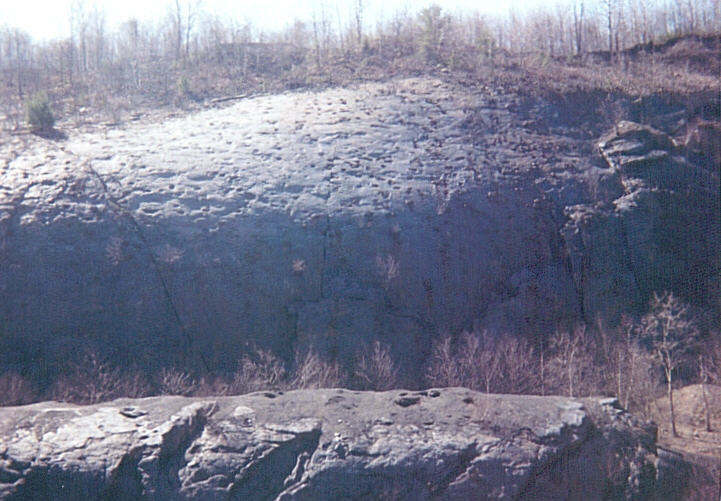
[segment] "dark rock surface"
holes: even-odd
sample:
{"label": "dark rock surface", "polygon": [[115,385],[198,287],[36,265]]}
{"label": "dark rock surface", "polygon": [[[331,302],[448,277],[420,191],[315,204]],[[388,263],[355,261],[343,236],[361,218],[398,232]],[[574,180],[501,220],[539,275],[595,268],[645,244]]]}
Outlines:
{"label": "dark rock surface", "polygon": [[214,109],[159,123],[138,124],[100,134],[74,134],[65,142],[38,141],[22,150],[9,143],[0,148],[0,325],[5,341],[0,366],[18,370],[42,360],[36,371],[53,374],[83,347],[110,354],[116,362],[233,370],[240,355],[254,345],[285,356],[312,346],[323,355],[347,363],[362,344],[377,340],[389,346],[407,374],[422,364],[438,331],[455,333],[474,325],[500,333],[544,334],[581,320],[606,319],[612,324],[623,311],[643,309],[653,291],[670,290],[702,307],[720,295],[718,173],[689,163],[665,133],[625,122],[601,141],[600,158],[596,145],[558,124],[550,129],[537,125],[554,108],[525,106],[520,98],[486,87],[470,88],[421,77],[324,91],[252,98],[225,109]]}
{"label": "dark rock surface", "polygon": [[81,406],[52,402],[0,409],[0,500],[66,500],[300,500],[379,499],[410,500],[443,499],[614,500],[678,499],[685,482],[683,459],[656,452],[656,427],[641,424],[610,399],[488,395],[456,387],[428,392],[355,392],[339,389],[294,391],[286,393],[261,392],[237,397],[210,398],[158,397]]}

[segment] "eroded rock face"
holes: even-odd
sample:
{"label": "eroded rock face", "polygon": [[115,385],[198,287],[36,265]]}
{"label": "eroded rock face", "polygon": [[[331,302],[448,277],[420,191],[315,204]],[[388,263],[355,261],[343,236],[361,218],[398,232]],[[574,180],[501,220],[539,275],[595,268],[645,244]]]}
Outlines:
{"label": "eroded rock face", "polygon": [[677,499],[684,485],[683,460],[671,463],[656,454],[655,427],[644,427],[611,400],[499,395],[487,395],[463,389],[444,389],[415,392],[355,392],[340,390],[301,390],[284,393],[262,392],[243,396],[206,399],[163,397],[117,401],[86,407],[50,402],[0,410],[0,500],[197,500],[259,499],[300,500],[378,499],[411,500],[521,499],[546,500],[571,499]]}
{"label": "eroded rock face", "polygon": [[600,153],[623,187],[623,192],[613,199],[592,205],[584,204],[566,208],[569,221],[563,229],[576,272],[586,273],[586,277],[576,279],[587,284],[584,309],[602,314],[612,312],[615,306],[614,297],[623,297],[640,309],[653,291],[674,289],[682,291],[688,300],[701,304],[719,292],[713,281],[719,277],[720,267],[721,222],[719,196],[719,172],[688,162],[684,151],[667,135],[651,127],[623,120],[597,143]]}
{"label": "eroded rock face", "polygon": [[290,358],[295,350],[312,346],[326,356],[348,363],[361,345],[377,339],[390,347],[407,374],[421,366],[438,331],[456,333],[474,325],[500,333],[546,334],[581,320],[613,319],[630,308],[642,309],[652,291],[681,289],[680,296],[702,301],[719,281],[718,176],[697,170],[673,151],[673,142],[661,132],[625,124],[604,140],[605,164],[588,141],[534,127],[520,99],[489,88],[462,88],[431,79],[410,79],[314,93],[293,93],[249,99],[226,109],[215,109],[160,123],[134,125],[100,134],[77,135],[62,143],[38,142],[22,152],[4,148],[0,174],[0,318],[7,343],[0,364],[13,369],[42,359],[42,371],[52,371],[86,346],[111,354],[115,360],[150,367],[171,364],[231,371],[244,350],[254,345]]}

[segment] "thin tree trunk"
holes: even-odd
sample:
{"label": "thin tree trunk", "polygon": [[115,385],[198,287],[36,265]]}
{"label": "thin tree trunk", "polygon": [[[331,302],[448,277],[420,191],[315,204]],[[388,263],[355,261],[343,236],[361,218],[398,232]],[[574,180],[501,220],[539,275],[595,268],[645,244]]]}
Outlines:
{"label": "thin tree trunk", "polygon": [[617,354],[617,362],[616,360],[617,368],[617,397],[619,400],[619,402],[623,402],[622,393],[623,393],[623,389],[622,385],[623,383],[622,368],[623,370],[622,363],[622,356],[619,350]]}
{"label": "thin tree trunk", "polygon": [[700,369],[702,396],[704,404],[705,417],[706,423],[706,431],[711,433],[711,418],[707,392],[706,385],[708,379],[706,371],[705,362],[703,356],[699,356],[699,367]]}
{"label": "thin tree trunk", "polygon": [[183,35],[182,16],[182,12],[179,0],[175,0],[175,7],[176,8],[175,15],[176,28],[175,37],[175,60],[178,61],[180,60],[182,47]]}
{"label": "thin tree trunk", "polygon": [[625,409],[629,409],[630,400],[630,396],[635,383],[635,365],[636,359],[635,354],[631,354],[631,358],[629,370],[629,381],[628,383],[623,406]]}
{"label": "thin tree trunk", "polygon": [[574,371],[575,347],[573,347],[569,359],[569,368],[568,372],[569,384],[569,397],[574,398]]}
{"label": "thin tree trunk", "polygon": [[613,54],[614,56],[613,45],[614,36],[613,27],[613,9],[614,5],[613,0],[606,0],[607,16],[608,43],[609,61],[613,61]]}
{"label": "thin tree trunk", "polygon": [[582,53],[582,37],[584,10],[584,4],[582,1],[580,4],[580,14],[577,10],[577,5],[575,2],[573,7],[574,23],[574,31],[576,47],[576,54],[579,55]]}
{"label": "thin tree trunk", "polygon": [[545,350],[541,349],[540,356],[540,367],[541,389],[541,396],[545,396],[545,368],[544,351]]}
{"label": "thin tree trunk", "polygon": [[712,432],[711,423],[711,418],[709,405],[705,382],[701,383],[702,391],[702,395],[704,403],[705,416],[706,424],[706,432]]}
{"label": "thin tree trunk", "polygon": [[671,419],[672,431],[674,437],[679,437],[676,427],[674,405],[673,400],[673,396],[672,381],[670,375],[667,378],[667,391],[670,409],[670,415]]}

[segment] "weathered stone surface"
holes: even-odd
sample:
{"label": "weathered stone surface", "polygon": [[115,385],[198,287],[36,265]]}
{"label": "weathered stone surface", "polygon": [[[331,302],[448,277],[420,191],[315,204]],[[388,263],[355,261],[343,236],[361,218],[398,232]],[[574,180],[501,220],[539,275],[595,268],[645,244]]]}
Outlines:
{"label": "weathered stone surface", "polygon": [[[704,296],[715,294],[717,290],[708,279],[719,276],[721,260],[721,224],[719,196],[719,173],[691,163],[677,154],[675,141],[664,133],[648,126],[622,121],[598,143],[599,149],[608,166],[617,173],[625,192],[605,207],[583,207],[581,211],[569,209],[570,221],[566,228],[567,241],[573,241],[571,231],[581,240],[588,239],[575,254],[580,258],[587,260],[587,268],[595,275],[585,282],[591,285],[596,304],[601,304],[614,294],[623,295],[632,303],[639,299],[644,300],[654,291],[677,288],[689,298],[702,304]],[[609,258],[603,259],[604,252],[618,264],[609,267]],[[612,274],[602,274],[603,268],[615,270]]]}
{"label": "weathered stone surface", "polygon": [[687,132],[683,142],[687,152],[691,156],[701,164],[707,166],[712,169],[721,170],[721,125],[717,122],[713,122],[701,120],[696,120],[686,125]]}
{"label": "weathered stone surface", "polygon": [[700,303],[714,296],[720,282],[718,177],[677,157],[666,134],[627,122],[602,142],[608,165],[593,157],[591,142],[528,128],[517,97],[489,88],[467,88],[424,77],[313,93],[302,92],[252,98],[225,109],[213,109],[160,123],[138,124],[100,134],[77,134],[60,143],[39,141],[22,151],[3,146],[0,167],[0,320],[8,349],[0,353],[0,367],[19,369],[42,359],[38,372],[50,374],[78,353],[78,345],[111,354],[116,361],[152,366],[175,364],[231,371],[248,346],[259,346],[289,358],[295,350],[314,346],[321,354],[345,363],[356,355],[359,345],[377,339],[390,346],[406,375],[421,366],[438,331],[456,332],[474,325],[494,331],[542,335],[580,320],[613,319],[630,308],[640,309],[654,290],[677,290],[683,298]]}
{"label": "weathered stone surface", "polygon": [[165,397],[117,401],[85,407],[52,402],[0,409],[0,500],[15,500],[213,500],[252,499],[301,500],[374,499],[418,500],[517,499],[549,500],[570,499],[676,499],[684,485],[680,458],[661,459],[656,451],[654,427],[644,427],[611,400],[499,395],[489,395],[452,387],[428,392],[354,392],[338,389],[264,393],[208,399]]}
{"label": "weathered stone surface", "polygon": [[667,157],[669,152],[676,147],[675,142],[667,135],[651,127],[624,120],[618,123],[612,131],[601,139],[599,147],[605,159],[612,167],[621,168],[641,162],[653,162]]}

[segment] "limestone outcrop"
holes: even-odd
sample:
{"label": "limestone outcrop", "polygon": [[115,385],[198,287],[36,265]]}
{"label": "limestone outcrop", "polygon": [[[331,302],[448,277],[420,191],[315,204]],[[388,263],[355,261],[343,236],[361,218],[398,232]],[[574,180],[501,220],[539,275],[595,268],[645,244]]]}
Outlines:
{"label": "limestone outcrop", "polygon": [[629,309],[642,310],[653,290],[674,290],[690,302],[706,302],[720,282],[718,174],[686,161],[665,133],[625,122],[602,141],[600,157],[593,143],[562,127],[538,126],[553,109],[488,87],[466,87],[426,77],[329,90],[254,97],[226,108],[108,130],[106,134],[77,132],[61,143],[38,140],[23,149],[8,142],[0,147],[0,321],[4,342],[0,366],[18,372],[41,360],[34,372],[51,375],[84,348],[111,355],[117,363],[233,371],[240,355],[257,346],[290,359],[296,349],[314,348],[324,356],[347,364],[361,346],[377,340],[389,346],[407,375],[422,365],[438,332],[455,332],[475,326],[493,331],[543,335],[582,320],[614,319]]}
{"label": "limestone outcrop", "polygon": [[124,399],[88,407],[52,402],[0,409],[0,500],[88,500],[320,500],[363,499],[424,500],[510,499],[519,500],[613,500],[679,499],[687,474],[685,462],[656,448],[656,427],[640,423],[609,399],[491,395],[455,388],[410,392],[355,392],[339,389],[255,393],[243,396],[205,399],[157,397],[135,400]]}

